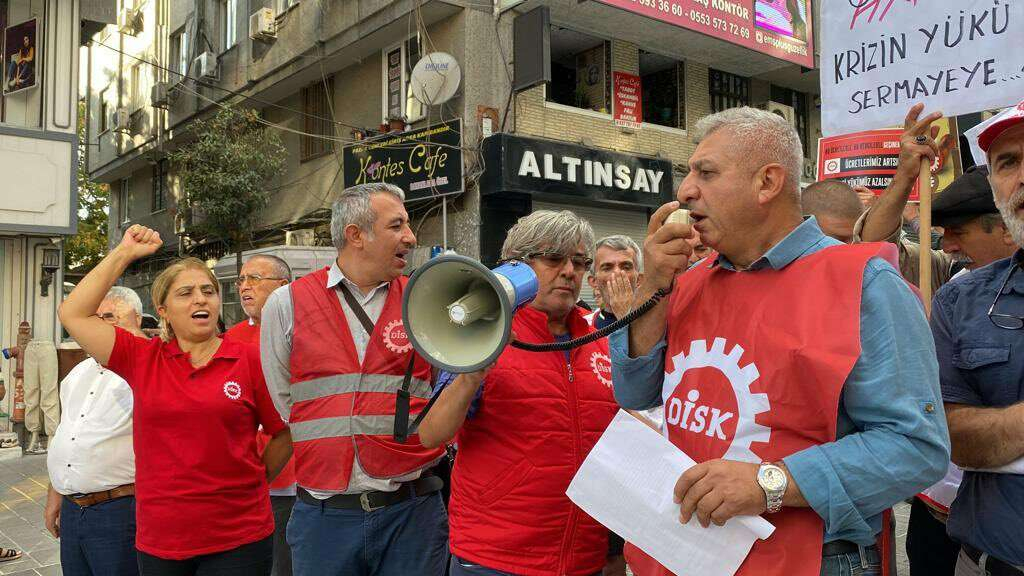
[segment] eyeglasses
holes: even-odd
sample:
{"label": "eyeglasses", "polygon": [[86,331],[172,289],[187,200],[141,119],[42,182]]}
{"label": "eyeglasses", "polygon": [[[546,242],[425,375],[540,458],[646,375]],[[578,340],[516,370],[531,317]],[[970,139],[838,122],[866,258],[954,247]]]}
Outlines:
{"label": "eyeglasses", "polygon": [[987,314],[991,322],[998,327],[1009,330],[1018,330],[1024,327],[1024,317],[1007,314],[998,314],[994,313],[995,308],[1007,285],[1014,272],[1019,268],[1018,264],[1014,262],[1011,267],[998,291],[995,299]]}
{"label": "eyeglasses", "polygon": [[254,285],[264,280],[284,280],[284,278],[276,277],[264,277],[258,274],[251,274],[249,275],[240,275],[234,282],[236,287],[240,287],[250,280]]}
{"label": "eyeglasses", "polygon": [[524,257],[528,260],[539,260],[549,267],[563,267],[567,259],[571,261],[576,272],[584,271],[590,268],[593,263],[593,259],[578,255],[570,256],[555,252],[538,252],[528,254]]}
{"label": "eyeglasses", "polygon": [[97,313],[95,316],[101,319],[110,324],[116,324],[117,319],[113,313],[108,312],[101,315]]}

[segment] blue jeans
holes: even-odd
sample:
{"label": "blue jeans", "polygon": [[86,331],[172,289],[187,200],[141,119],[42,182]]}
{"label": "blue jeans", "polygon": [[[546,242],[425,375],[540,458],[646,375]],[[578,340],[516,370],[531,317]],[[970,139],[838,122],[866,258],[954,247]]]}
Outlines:
{"label": "blue jeans", "polygon": [[862,548],[860,552],[855,552],[823,557],[820,576],[880,576],[882,573],[881,558],[879,550],[875,545],[867,548]]}
{"label": "blue jeans", "polygon": [[87,507],[81,507],[64,497],[62,504],[60,518],[60,552],[63,575],[68,576],[138,576],[135,543],[136,522],[135,517],[135,497],[126,497]]}
{"label": "blue jeans", "polygon": [[294,576],[444,576],[448,558],[448,528],[447,517],[440,491],[407,500],[370,512],[359,509],[339,509],[309,504],[297,497],[287,529],[287,539],[292,551],[292,567]]}

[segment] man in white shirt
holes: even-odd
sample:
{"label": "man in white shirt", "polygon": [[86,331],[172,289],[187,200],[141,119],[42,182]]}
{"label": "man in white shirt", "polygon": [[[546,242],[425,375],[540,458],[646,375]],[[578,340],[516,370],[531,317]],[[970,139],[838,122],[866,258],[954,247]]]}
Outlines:
{"label": "man in white shirt", "polygon": [[[135,547],[135,465],[132,438],[133,397],[129,385],[120,377],[89,358],[75,366],[62,382],[60,394],[61,420],[50,446],[47,462],[51,485],[44,514],[46,527],[61,543],[61,561],[64,574],[70,576],[137,576],[138,572]],[[143,336],[141,329],[142,305],[139,296],[128,287],[114,286],[97,309],[97,316],[136,335]]]}

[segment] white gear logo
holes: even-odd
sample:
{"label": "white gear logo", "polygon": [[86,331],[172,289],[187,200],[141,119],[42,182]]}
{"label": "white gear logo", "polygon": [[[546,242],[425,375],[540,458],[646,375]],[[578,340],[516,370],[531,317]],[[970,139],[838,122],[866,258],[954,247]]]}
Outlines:
{"label": "white gear logo", "polygon": [[[382,332],[382,336],[387,349],[396,354],[403,354],[408,352],[412,349],[412,345],[408,338],[401,320],[394,320],[386,324]],[[393,337],[392,333],[396,328],[401,329],[402,334],[398,337]],[[395,340],[404,340],[405,344],[400,344]]]}
{"label": "white gear logo", "polygon": [[749,448],[753,442],[769,442],[771,429],[755,422],[755,416],[770,411],[770,406],[767,394],[750,392],[750,387],[759,377],[758,370],[754,362],[740,369],[739,362],[745,349],[736,344],[729,353],[725,353],[726,342],[724,338],[715,338],[709,351],[706,340],[695,340],[691,342],[688,354],[681,352],[673,357],[674,370],[670,373],[666,373],[663,385],[663,396],[666,400],[675,390],[687,370],[698,368],[711,367],[718,369],[729,381],[736,397],[738,414],[735,435],[722,459],[760,463],[761,459]]}
{"label": "white gear logo", "polygon": [[[590,363],[592,368],[600,382],[611,389],[612,385],[612,379],[605,376],[606,372],[610,373],[611,367],[611,359],[606,355],[599,352],[593,352]],[[602,370],[601,360],[604,360],[604,366],[607,370]]]}
{"label": "white gear logo", "polygon": [[233,381],[228,381],[223,385],[223,390],[225,394],[229,399],[236,400],[240,398],[241,394],[241,388],[239,384]]}

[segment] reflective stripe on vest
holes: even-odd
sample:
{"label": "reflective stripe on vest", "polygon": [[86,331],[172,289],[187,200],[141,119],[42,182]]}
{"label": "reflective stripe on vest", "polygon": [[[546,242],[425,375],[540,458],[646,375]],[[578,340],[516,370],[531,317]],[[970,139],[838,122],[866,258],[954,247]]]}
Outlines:
{"label": "reflective stripe on vest", "polygon": [[[385,374],[366,374],[353,373],[326,376],[292,384],[290,390],[293,402],[304,402],[324,398],[335,395],[357,392],[376,393],[396,393],[404,381],[404,377]],[[432,391],[429,382],[418,378],[412,378],[410,382],[410,395],[417,398],[429,399]]]}

